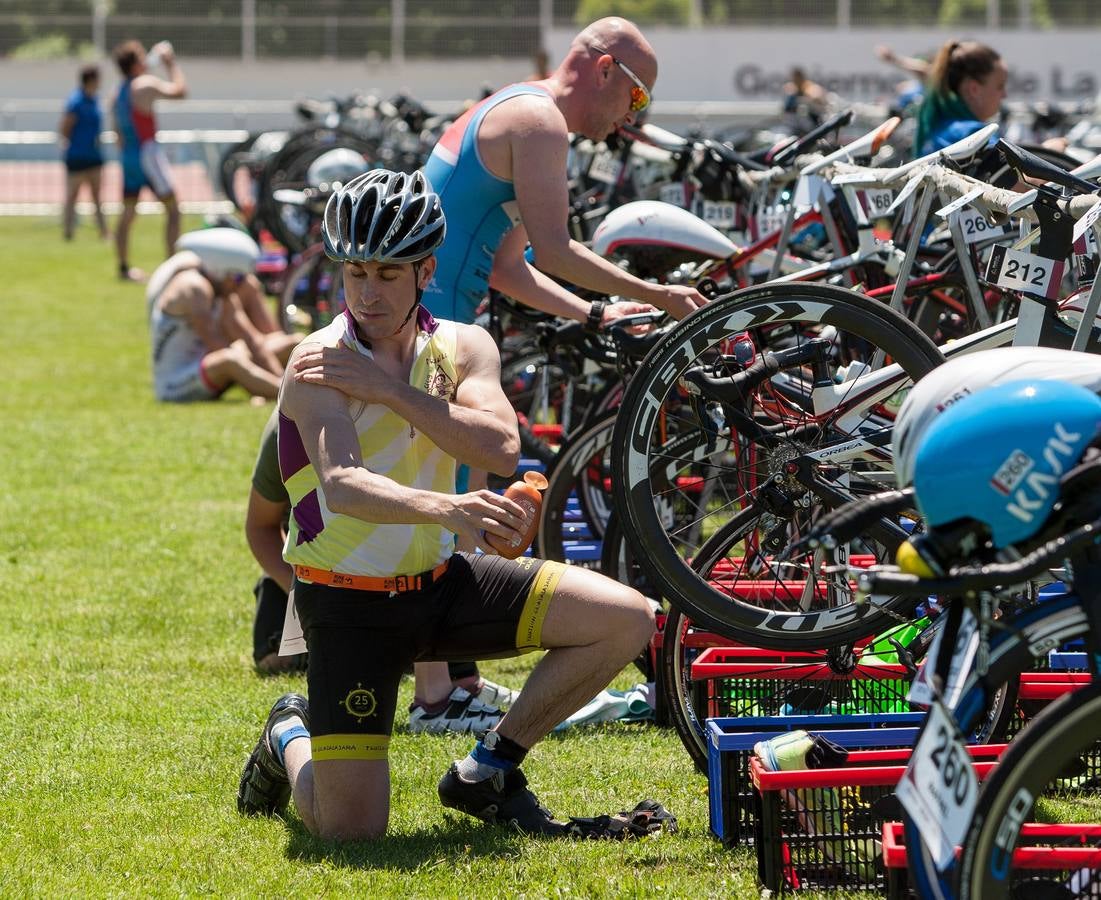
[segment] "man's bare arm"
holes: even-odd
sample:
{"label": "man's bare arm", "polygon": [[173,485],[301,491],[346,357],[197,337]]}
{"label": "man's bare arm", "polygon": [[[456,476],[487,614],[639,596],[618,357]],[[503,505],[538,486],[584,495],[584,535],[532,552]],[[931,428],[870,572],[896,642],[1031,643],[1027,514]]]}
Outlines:
{"label": "man's bare arm", "polygon": [[70,112],[63,115],[58,127],[59,142],[63,152],[67,151],[70,141],[72,132],[77,120],[76,114]]}
{"label": "man's bare arm", "polygon": [[253,487],[250,492],[246,515],[245,532],[250,550],[264,572],[278,583],[285,592],[291,591],[292,569],[283,559],[284,534],[282,528],[287,507],[285,503],[274,502],[264,497]]}
{"label": "man's bare arm", "polygon": [[147,73],[140,76],[135,81],[133,91],[135,106],[145,111],[151,110],[154,99],[184,100],[188,94],[188,87],[182,71],[173,56],[166,54],[164,60],[170,80],[165,80]]}
{"label": "man's bare arm", "polygon": [[519,460],[520,446],[516,415],[501,387],[499,350],[488,332],[478,326],[458,325],[458,383],[453,403],[445,403],[401,382],[393,381],[394,392],[384,401],[393,411],[426,434],[448,455],[474,468],[505,476],[513,474]]}
{"label": "man's bare arm", "polygon": [[[498,247],[490,279],[491,286],[517,301],[551,315],[587,323],[592,304],[580,298],[528,263],[524,255],[527,244],[526,232],[521,224],[512,229]],[[601,324],[606,325],[622,316],[652,311],[655,307],[637,302],[617,302],[605,306]]]}
{"label": "man's bare arm", "polygon": [[518,98],[509,104],[512,117],[511,147],[512,173],[521,218],[542,270],[578,285],[604,294],[629,297],[652,304],[680,318],[707,302],[698,292],[689,287],[654,284],[635,277],[570,238],[566,225],[569,210],[566,174],[568,142],[562,117],[549,115],[546,102]]}
{"label": "man's bare arm", "polygon": [[347,396],[333,388],[286,378],[280,400],[280,410],[295,422],[307,453],[318,475],[326,505],[335,512],[378,524],[437,524],[476,543],[481,543],[483,530],[511,541],[525,525],[525,513],[517,504],[489,491],[452,495],[406,487],[385,476],[370,471],[363,466],[357,435],[349,413]]}
{"label": "man's bare arm", "polygon": [[447,454],[473,468],[509,475],[514,471],[520,453],[516,417],[501,389],[498,351],[489,334],[472,326],[459,326],[460,342],[459,383],[453,403],[430,396],[383,371],[376,362],[344,347],[324,348],[317,344],[303,344],[295,351],[291,364],[296,382],[328,386],[361,401],[386,405],[417,429],[422,431]]}
{"label": "man's bare arm", "polygon": [[222,328],[229,339],[243,339],[255,363],[276,375],[282,375],[283,368],[274,354],[267,346],[260,331],[245,311],[240,297],[236,294],[231,294],[222,299]]}

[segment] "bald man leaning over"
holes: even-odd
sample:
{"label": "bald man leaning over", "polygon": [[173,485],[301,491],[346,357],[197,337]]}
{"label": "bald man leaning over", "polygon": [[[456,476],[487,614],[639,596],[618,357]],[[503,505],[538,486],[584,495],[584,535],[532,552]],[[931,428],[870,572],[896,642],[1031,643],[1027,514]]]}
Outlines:
{"label": "bald man leaning over", "polygon": [[[590,290],[655,305],[679,319],[707,301],[694,288],[641,281],[570,238],[567,226],[569,211],[567,164],[570,131],[599,142],[646,108],[658,72],[654,51],[635,25],[621,18],[604,18],[592,24],[575,37],[564,60],[547,79],[508,86],[472,108],[443,134],[424,170],[439,196],[448,219],[448,236],[437,256],[439,263],[435,277],[424,296],[424,304],[437,316],[470,323],[489,285],[526,304],[552,314],[579,320],[597,328],[624,314],[646,309],[638,303],[590,304],[560,286],[543,272]],[[530,241],[539,269],[527,263],[524,252]]]}

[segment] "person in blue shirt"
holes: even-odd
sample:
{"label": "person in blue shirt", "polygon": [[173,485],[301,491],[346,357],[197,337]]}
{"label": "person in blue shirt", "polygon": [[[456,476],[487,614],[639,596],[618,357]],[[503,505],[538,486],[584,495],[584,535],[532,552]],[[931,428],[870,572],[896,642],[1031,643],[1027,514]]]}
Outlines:
{"label": "person in blue shirt", "polygon": [[82,185],[87,185],[94,205],[97,224],[101,238],[110,237],[100,201],[100,190],[103,160],[99,139],[102,119],[97,93],[99,86],[99,68],[93,64],[80,68],[80,85],[67,98],[63,116],[58,128],[59,140],[67,173],[66,190],[63,217],[63,233],[65,240],[72,240],[75,223],[75,205]]}
{"label": "person in blue shirt", "polygon": [[915,137],[914,152],[917,157],[946,147],[977,131],[998,113],[1006,94],[1008,70],[997,51],[980,42],[952,40],[943,45],[932,63],[926,87],[925,98],[918,112],[918,126]]}

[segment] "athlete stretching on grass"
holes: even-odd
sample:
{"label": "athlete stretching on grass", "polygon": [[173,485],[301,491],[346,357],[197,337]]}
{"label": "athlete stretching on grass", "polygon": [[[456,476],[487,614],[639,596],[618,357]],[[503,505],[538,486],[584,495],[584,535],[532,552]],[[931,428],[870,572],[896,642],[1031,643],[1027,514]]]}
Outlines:
{"label": "athlete stretching on grass", "polygon": [[176,245],[177,252],[155,270],[146,289],[151,336],[154,389],[158,401],[187,402],[216,399],[233,384],[239,384],[255,397],[275,399],[285,362],[299,337],[280,331],[265,304],[262,287],[253,274],[261,248],[248,235],[233,228],[210,228],[184,234]]}
{"label": "athlete stretching on grass", "polygon": [[488,333],[476,327],[434,319],[418,302],[437,265],[432,254],[444,237],[444,213],[422,177],[375,171],[359,177],[333,195],[327,206],[322,236],[329,256],[342,261],[347,311],[296,349],[292,359],[349,354],[360,358],[359,401],[323,383],[324,377],[309,365],[284,380],[280,398],[279,464],[294,507],[284,556],[295,568],[294,594],[309,653],[307,681],[310,699],[290,693],[277,700],[241,776],[237,801],[243,814],[281,813],[292,792],[300,816],[311,833],[334,840],[381,837],[387,827],[390,794],[388,749],[400,677],[414,659],[491,658],[547,648],[509,713],[438,784],[443,804],[489,821],[509,822],[530,833],[560,833],[562,829],[529,791],[519,767],[530,747],[607,684],[643,647],[654,631],[653,614],[641,594],[596,573],[540,560],[453,552],[455,535],[482,544],[484,531],[511,541],[525,525],[523,508],[489,491],[453,494],[456,461],[507,476],[515,470],[519,448],[516,418],[500,386],[500,356]]}

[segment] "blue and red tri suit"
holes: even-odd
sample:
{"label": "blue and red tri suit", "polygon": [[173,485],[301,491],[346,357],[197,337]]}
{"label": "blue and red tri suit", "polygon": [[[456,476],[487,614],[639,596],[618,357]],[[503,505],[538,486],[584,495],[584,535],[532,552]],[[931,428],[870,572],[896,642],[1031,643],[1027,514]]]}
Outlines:
{"label": "blue and red tri suit", "polygon": [[437,267],[434,279],[425,292],[422,301],[434,316],[464,323],[473,323],[476,309],[485,297],[495,254],[505,234],[520,222],[513,182],[498,177],[485,168],[476,146],[478,130],[486,114],[500,104],[517,96],[530,95],[550,98],[548,91],[532,83],[520,83],[502,89],[468,110],[444,132],[425,165],[425,174],[440,199],[447,223],[447,235],[443,246],[436,251]]}

